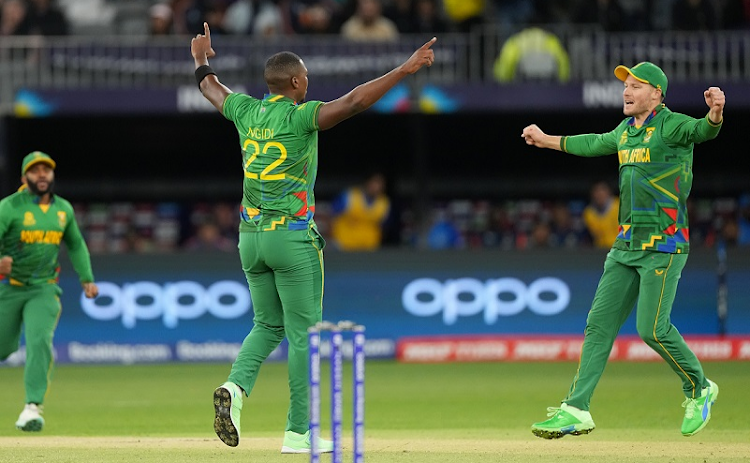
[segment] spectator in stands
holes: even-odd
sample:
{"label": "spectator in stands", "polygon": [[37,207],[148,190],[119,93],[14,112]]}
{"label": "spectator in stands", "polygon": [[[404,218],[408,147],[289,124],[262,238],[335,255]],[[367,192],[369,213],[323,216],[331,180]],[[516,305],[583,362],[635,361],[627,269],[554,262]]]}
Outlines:
{"label": "spectator in stands", "polygon": [[498,82],[505,83],[516,81],[549,81],[568,82],[570,75],[570,67],[568,54],[557,36],[539,27],[529,27],[508,38],[502,47],[501,51],[494,64],[494,76]]}
{"label": "spectator in stands", "polygon": [[448,249],[461,247],[464,243],[461,235],[451,218],[449,213],[445,207],[441,207],[434,212],[433,222],[428,231],[427,236],[427,246],[431,249]]}
{"label": "spectator in stands", "polygon": [[394,41],[398,38],[399,34],[397,27],[391,20],[382,15],[382,7],[381,0],[357,0],[357,8],[355,14],[350,18],[344,22],[341,28],[341,35],[347,39],[357,41]]}
{"label": "spectator in stands", "polygon": [[234,0],[227,7],[223,24],[226,32],[235,35],[246,35],[252,33],[252,26],[259,6],[252,0]]}
{"label": "spectator in stands", "polygon": [[390,214],[390,200],[385,191],[385,177],[380,173],[374,173],[369,176],[363,184],[354,186],[345,191],[334,201],[333,206],[332,236],[334,245],[338,248],[345,251],[370,251],[378,249],[381,245],[383,234],[383,228]]}
{"label": "spectator in stands", "polygon": [[516,232],[513,219],[507,206],[498,204],[494,205],[490,213],[490,220],[489,229],[485,236],[484,241],[487,246],[492,247],[499,247],[506,250],[515,248],[516,236]]}
{"label": "spectator in stands", "polygon": [[331,12],[328,6],[316,0],[293,0],[288,3],[288,14],[291,27],[294,33],[301,34],[307,34],[326,33],[331,24]]}
{"label": "spectator in stands", "polygon": [[741,245],[750,245],[750,194],[745,193],[739,198],[739,210],[737,223],[738,231],[738,237],[737,242]]}
{"label": "spectator in stands", "polygon": [[4,0],[0,5],[0,36],[14,36],[27,35],[31,32],[27,4],[22,0]]}
{"label": "spectator in stands", "polygon": [[583,212],[583,220],[586,227],[592,238],[594,246],[598,248],[607,249],[611,248],[619,232],[619,197],[613,194],[613,190],[607,182],[603,181],[599,181],[592,185],[590,192],[590,202],[585,208]]}
{"label": "spectator in stands", "polygon": [[223,236],[216,222],[213,218],[209,218],[198,226],[194,235],[187,239],[184,245],[184,249],[190,251],[217,251],[229,252],[237,250],[237,242]]}
{"label": "spectator in stands", "polygon": [[230,33],[225,26],[226,12],[229,0],[205,0],[206,2],[204,13],[205,22],[212,24],[212,33],[215,35],[226,35]]}
{"label": "spectator in stands", "polygon": [[205,17],[205,2],[202,0],[171,0],[171,6],[173,14],[173,26],[175,34],[182,35],[195,35],[203,31],[203,24]]}
{"label": "spectator in stands", "polygon": [[31,28],[31,33],[34,34],[49,36],[60,36],[67,35],[69,31],[69,24],[67,18],[62,11],[53,2],[53,0],[31,0],[29,13]]}
{"label": "spectator in stands", "polygon": [[525,244],[525,249],[536,249],[553,247],[555,243],[553,239],[552,232],[549,222],[545,220],[537,220],[533,225],[530,233],[528,239]]}
{"label": "spectator in stands", "polygon": [[413,0],[393,0],[385,5],[383,11],[383,15],[394,23],[400,33],[413,33],[415,30],[415,26],[414,22],[415,18],[415,6]]}
{"label": "spectator in stands", "polygon": [[219,233],[226,238],[232,240],[236,245],[237,239],[237,234],[239,227],[239,204],[234,205],[226,202],[220,202],[215,205],[213,209],[213,217],[219,230]]}
{"label": "spectator in stands", "polygon": [[553,246],[569,248],[587,246],[590,242],[589,236],[581,224],[575,220],[568,204],[562,201],[557,201],[552,205],[550,227],[550,242]]}
{"label": "spectator in stands", "polygon": [[467,33],[475,26],[484,23],[483,19],[485,7],[485,0],[443,0],[443,8],[454,29],[458,32]]}
{"label": "spectator in stands", "polygon": [[150,7],[149,11],[150,17],[150,34],[153,36],[163,36],[172,34],[172,9],[167,3],[156,3]]}
{"label": "spectator in stands", "polygon": [[673,4],[672,15],[672,26],[674,30],[689,31],[708,31],[717,29],[717,19],[713,4],[706,0],[678,0]]}
{"label": "spectator in stands", "polygon": [[616,32],[624,30],[627,26],[625,19],[625,13],[618,0],[581,0],[578,4],[572,18],[573,22],[579,24],[595,24],[600,26],[604,31],[611,32]]}
{"label": "spectator in stands", "polygon": [[275,2],[266,0],[261,2],[257,7],[257,12],[252,21],[251,29],[253,36],[268,37],[277,36],[285,34],[288,24],[284,21],[281,10]]}
{"label": "spectator in stands", "polygon": [[514,28],[520,25],[526,25],[530,24],[532,19],[535,15],[535,0],[493,0],[493,21],[503,27],[508,28]]}
{"label": "spectator in stands", "polygon": [[448,32],[448,24],[440,14],[436,0],[415,0],[414,17],[414,27],[413,32],[417,33],[432,34],[438,34]]}

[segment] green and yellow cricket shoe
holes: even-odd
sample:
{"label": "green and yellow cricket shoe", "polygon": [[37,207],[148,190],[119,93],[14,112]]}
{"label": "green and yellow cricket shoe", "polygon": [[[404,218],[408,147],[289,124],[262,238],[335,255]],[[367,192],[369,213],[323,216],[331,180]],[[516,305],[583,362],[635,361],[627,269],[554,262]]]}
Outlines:
{"label": "green and yellow cricket shoe", "polygon": [[718,385],[709,379],[709,386],[702,389],[700,397],[696,399],[692,398],[686,398],[682,405],[685,409],[685,414],[681,429],[683,436],[688,437],[695,435],[705,427],[711,418],[711,410],[719,392]]}
{"label": "green and yellow cricket shoe", "polygon": [[548,439],[557,439],[569,434],[574,436],[590,433],[596,427],[589,412],[562,403],[560,407],[548,407],[548,419],[542,422],[534,423],[531,428],[533,434],[538,437]]}
{"label": "green and yellow cricket shoe", "polygon": [[216,389],[213,396],[215,412],[214,429],[217,435],[226,445],[235,447],[239,444],[240,432],[240,417],[243,404],[243,390],[233,382],[226,382]]}
{"label": "green and yellow cricket shoe", "polygon": [[[289,454],[310,453],[311,449],[310,438],[310,433],[309,429],[306,433],[300,434],[293,431],[286,431],[281,452],[283,454]],[[333,450],[333,442],[319,437],[318,440],[318,448],[320,453],[331,453]]]}

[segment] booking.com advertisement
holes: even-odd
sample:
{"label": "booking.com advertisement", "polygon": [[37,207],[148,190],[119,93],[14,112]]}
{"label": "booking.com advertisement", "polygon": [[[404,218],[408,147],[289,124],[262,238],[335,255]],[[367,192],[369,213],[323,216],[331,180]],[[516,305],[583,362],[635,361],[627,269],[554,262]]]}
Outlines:
{"label": "booking.com advertisement", "polygon": [[[577,358],[588,311],[603,266],[604,252],[506,253],[458,253],[390,251],[364,254],[326,253],[324,321],[351,320],[366,327],[368,358],[398,358],[405,361],[489,360],[556,360]],[[182,361],[232,361],[252,326],[253,304],[236,255],[219,253],[205,256],[182,254],[163,256],[94,256],[93,263],[100,294],[94,301],[83,297],[74,271],[64,264],[61,279],[63,310],[54,340],[57,361],[79,363],[125,363]],[[698,349],[724,352],[728,358],[750,358],[750,327],[750,293],[743,282],[750,281],[750,262],[744,258],[730,266],[727,276],[727,311],[722,320],[716,307],[719,284],[714,256],[707,254],[692,256],[682,276],[671,319],[683,335],[713,342]],[[620,332],[629,345],[616,344],[615,349],[633,349],[634,358],[650,358],[637,336],[634,311]],[[282,343],[270,360],[285,360],[286,344]],[[23,363],[23,348],[5,363]],[[719,338],[725,344],[712,343]]]}

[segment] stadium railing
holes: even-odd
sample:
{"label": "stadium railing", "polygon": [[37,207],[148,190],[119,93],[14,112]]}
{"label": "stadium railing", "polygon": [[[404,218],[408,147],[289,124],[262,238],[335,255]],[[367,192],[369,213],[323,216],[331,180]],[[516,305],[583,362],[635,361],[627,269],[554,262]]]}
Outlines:
{"label": "stadium railing", "polygon": [[[0,45],[0,114],[12,114],[14,94],[21,88],[52,88],[56,89],[173,87],[192,83],[193,65],[188,48],[189,37],[181,36],[154,38],[146,36],[129,37],[119,36],[4,37]],[[613,66],[648,60],[661,65],[673,83],[705,81],[732,82],[750,81],[750,35],[745,31],[727,31],[707,33],[666,32],[606,33],[597,28],[553,26],[544,26],[558,37],[569,56],[572,82],[611,79]],[[261,82],[265,58],[280,50],[293,50],[303,58],[316,85],[337,84],[355,85],[388,71],[406,59],[414,49],[424,43],[429,37],[402,34],[397,42],[363,43],[346,41],[337,35],[325,36],[293,36],[268,39],[234,36],[216,36],[213,41],[219,55],[211,61],[226,83]],[[441,34],[435,47],[439,56],[428,75],[431,82],[439,84],[495,85],[492,66],[504,43],[514,31],[494,26],[478,27],[469,34]]]}

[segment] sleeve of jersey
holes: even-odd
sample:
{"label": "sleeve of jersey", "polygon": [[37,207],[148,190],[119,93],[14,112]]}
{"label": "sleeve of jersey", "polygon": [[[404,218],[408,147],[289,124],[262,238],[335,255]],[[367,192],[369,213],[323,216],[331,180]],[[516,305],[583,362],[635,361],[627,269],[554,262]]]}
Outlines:
{"label": "sleeve of jersey", "polygon": [[670,143],[684,145],[690,143],[701,143],[716,138],[720,131],[723,124],[723,119],[717,123],[711,121],[708,114],[703,119],[698,119],[682,114],[674,113],[669,121],[665,123],[665,136]]}
{"label": "sleeve of jersey", "polygon": [[615,131],[602,134],[586,134],[561,137],[560,148],[564,152],[584,157],[595,157],[613,154],[617,152],[617,147]]}
{"label": "sleeve of jersey", "polygon": [[296,110],[297,114],[296,114],[298,123],[301,130],[308,133],[320,130],[318,123],[318,116],[320,109],[324,103],[320,101],[309,101],[297,106]]}
{"label": "sleeve of jersey", "polygon": [[94,278],[88,249],[78,226],[72,209],[68,212],[71,217],[63,235],[63,239],[68,249],[69,256],[74,269],[78,275],[81,283],[94,282]]}
{"label": "sleeve of jersey", "polygon": [[[10,209],[8,201],[0,201],[0,238],[2,238],[5,234],[9,228],[10,224],[10,219],[12,215],[12,211]],[[2,257],[2,250],[0,250],[0,257]]]}
{"label": "sleeve of jersey", "polygon": [[252,102],[254,98],[248,95],[237,93],[231,93],[225,98],[222,109],[222,113],[225,118],[232,121],[236,121],[244,107]]}

